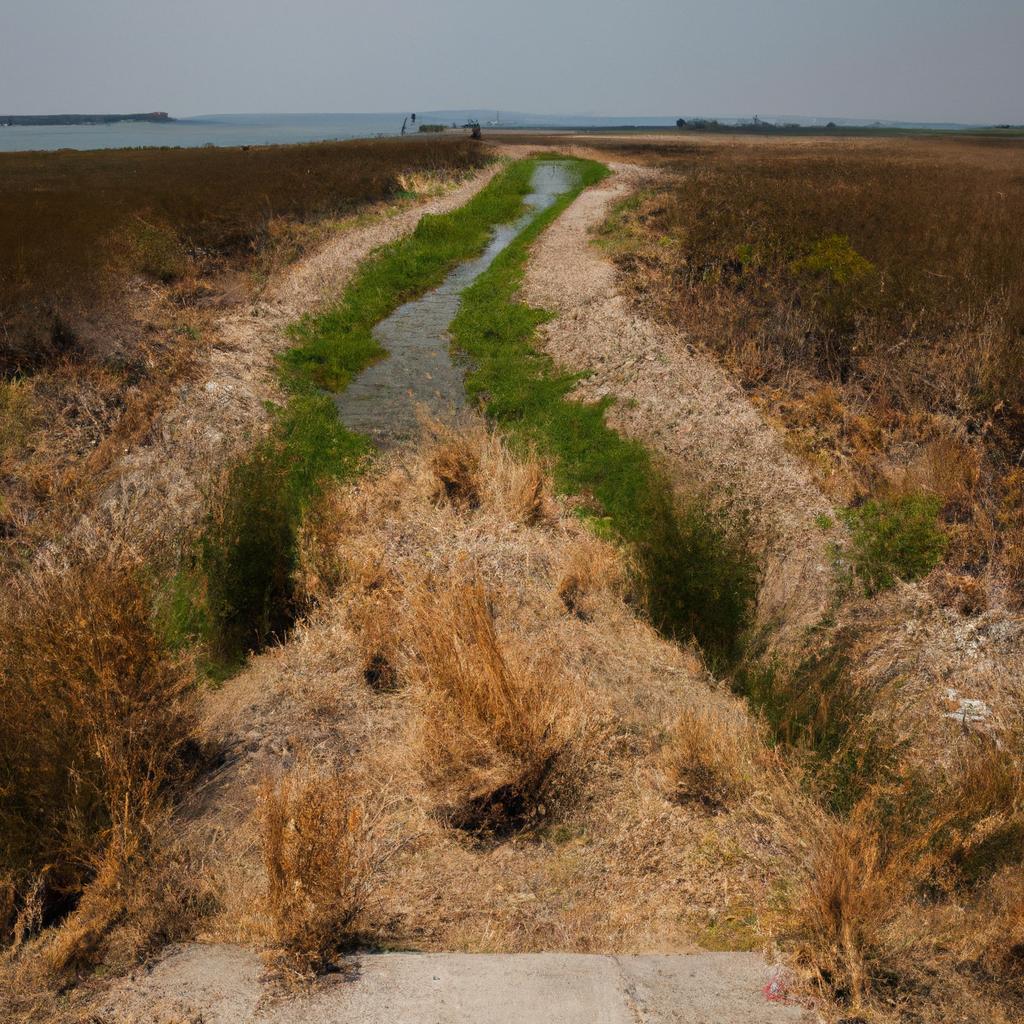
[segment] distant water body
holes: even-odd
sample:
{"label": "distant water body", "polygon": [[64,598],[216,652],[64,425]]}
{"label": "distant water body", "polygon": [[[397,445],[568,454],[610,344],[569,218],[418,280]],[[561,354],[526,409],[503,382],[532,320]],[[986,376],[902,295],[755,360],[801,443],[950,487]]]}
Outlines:
{"label": "distant water body", "polygon": [[[0,126],[0,151],[75,149],[79,150],[140,147],[186,147],[282,144],[399,135],[407,113],[343,113],[339,114],[252,114],[218,115],[187,118],[166,123],[126,122],[103,125],[38,126]],[[619,126],[662,128],[675,125],[675,117],[635,117],[559,116],[472,110],[422,111],[417,123],[463,124],[470,119],[477,119],[486,127],[575,128],[609,128]],[[946,129],[968,127],[961,125],[934,125],[900,122],[872,122],[837,119],[839,126],[865,126]],[[805,125],[823,126],[824,118],[779,118]],[[721,118],[722,125],[737,124],[737,119]],[[409,130],[414,133],[418,125],[409,124]]]}
{"label": "distant water body", "polygon": [[226,115],[183,119],[167,123],[125,122],[103,125],[33,126],[0,126],[0,151],[77,149],[81,150],[138,147],[170,147],[235,146],[291,143],[400,135],[405,114],[372,114]]}

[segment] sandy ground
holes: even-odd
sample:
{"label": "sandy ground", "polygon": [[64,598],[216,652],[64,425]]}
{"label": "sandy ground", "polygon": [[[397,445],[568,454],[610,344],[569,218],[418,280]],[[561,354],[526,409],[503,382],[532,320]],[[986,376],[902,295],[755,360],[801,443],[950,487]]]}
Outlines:
{"label": "sandy ground", "polygon": [[635,314],[616,288],[614,265],[592,244],[592,233],[616,203],[651,180],[652,171],[632,164],[610,164],[615,175],[582,195],[540,238],[529,261],[523,292],[530,304],[557,311],[559,317],[541,329],[544,348],[561,366],[591,373],[574,391],[579,400],[595,401],[610,393],[617,399],[609,414],[610,425],[647,443],[684,494],[696,487],[748,518],[764,573],[758,612],[760,624],[781,626],[776,644],[794,643],[802,631],[821,617],[832,596],[832,573],[827,543],[814,518],[833,511],[804,466],[785,449],[782,438],[710,356],[690,347],[683,332],[667,329]]}

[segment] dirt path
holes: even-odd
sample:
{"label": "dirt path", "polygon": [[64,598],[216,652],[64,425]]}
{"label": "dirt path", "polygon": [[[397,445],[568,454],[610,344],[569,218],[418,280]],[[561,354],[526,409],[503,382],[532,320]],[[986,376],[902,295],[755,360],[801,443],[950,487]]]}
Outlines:
{"label": "dirt path", "polygon": [[592,231],[604,221],[614,204],[651,181],[655,172],[632,164],[611,164],[614,174],[602,184],[585,192],[540,238],[529,262],[523,292],[530,304],[558,311],[558,318],[542,328],[543,346],[561,365],[591,374],[576,387],[575,396],[589,402],[611,393],[618,399],[608,414],[610,424],[645,443],[657,454],[680,489],[708,488],[719,500],[748,517],[765,574],[757,610],[760,624],[781,623],[777,644],[795,642],[803,630],[821,617],[831,599],[832,575],[827,542],[814,519],[833,510],[804,467],[786,450],[780,437],[712,358],[690,347],[683,332],[667,329],[635,314],[616,288],[614,265],[592,243]]}
{"label": "dirt path", "polygon": [[263,430],[267,421],[265,403],[281,398],[274,373],[274,355],[287,345],[286,326],[338,296],[358,265],[376,249],[412,232],[423,215],[446,213],[463,205],[492,179],[501,165],[495,164],[440,197],[396,211],[388,206],[370,215],[369,223],[342,232],[272,281],[258,301],[230,308],[217,322],[213,342],[198,379],[181,385],[169,408],[152,424],[146,443],[124,453],[120,467],[110,474],[116,480],[77,527],[79,535],[117,538],[133,546],[145,546],[170,524],[178,528],[196,515],[204,485],[232,451]]}

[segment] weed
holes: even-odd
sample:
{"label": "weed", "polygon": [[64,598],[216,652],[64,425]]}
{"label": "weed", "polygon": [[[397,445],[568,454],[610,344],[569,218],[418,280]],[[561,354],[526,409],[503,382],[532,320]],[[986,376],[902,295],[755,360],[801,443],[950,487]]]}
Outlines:
{"label": "weed", "polygon": [[303,318],[292,329],[293,344],[281,361],[287,374],[334,391],[342,391],[354,373],[384,354],[372,335],[372,328],[395,308],[441,282],[450,268],[483,250],[494,225],[512,220],[521,208],[523,196],[527,194],[533,166],[531,160],[513,163],[463,207],[449,214],[424,216],[411,236],[385,247],[376,257],[363,264],[339,304],[322,313]]}
{"label": "weed", "polygon": [[57,351],[47,337],[56,319],[78,322],[86,309],[112,300],[126,273],[141,273],[163,281],[227,260],[259,259],[263,250],[281,248],[281,221],[304,222],[341,216],[366,203],[388,199],[398,193],[403,176],[447,173],[449,177],[480,166],[486,157],[469,140],[390,140],[247,148],[105,150],[93,152],[5,153],[0,158],[0,332],[0,372],[36,367]]}
{"label": "weed", "polygon": [[[681,174],[664,176],[664,186],[617,209],[608,223],[622,242],[615,256],[648,316],[653,311],[719,356],[787,427],[831,497],[844,504],[887,494],[910,460],[928,463],[917,487],[943,496],[950,537],[947,556],[955,569],[977,575],[990,567],[1022,594],[1019,533],[999,519],[999,480],[1020,461],[1023,398],[1020,335],[1024,319],[1020,270],[1024,263],[1021,235],[1010,227],[1024,215],[1020,141],[950,138],[867,145],[837,142],[713,145],[702,147],[699,161],[690,147],[648,147],[648,155]],[[899,575],[881,572],[880,586]]]}
{"label": "weed", "polygon": [[850,532],[849,558],[869,594],[890,588],[899,580],[914,580],[925,575],[940,562],[947,548],[948,540],[938,524],[938,515],[942,506],[941,499],[927,494],[906,494],[890,499],[869,500],[857,507],[841,511],[840,515]]}
{"label": "weed", "polygon": [[371,810],[343,776],[306,767],[296,768],[277,783],[265,782],[262,797],[262,837],[266,884],[266,905],[271,927],[269,937],[304,969],[318,971],[328,967],[336,956],[354,943],[388,852],[381,834],[381,818]]}
{"label": "weed", "polygon": [[166,659],[152,623],[150,595],[140,567],[115,553],[83,557],[69,565],[38,571],[17,581],[3,603],[8,632],[0,660],[0,684],[5,711],[0,731],[0,875],[12,879],[22,900],[35,885],[40,901],[40,923],[49,923],[74,907],[84,887],[102,865],[112,872],[147,848],[164,805],[168,787],[182,776],[181,754],[192,730],[188,673]]}
{"label": "weed", "polygon": [[696,801],[711,810],[724,809],[743,799],[764,781],[768,760],[768,755],[757,729],[745,711],[740,706],[708,705],[687,708],[680,716],[662,753],[663,768],[670,794],[679,801]]}
{"label": "weed", "polygon": [[[227,668],[290,627],[297,611],[295,571],[298,566],[298,540],[303,513],[325,481],[355,472],[367,450],[367,442],[338,424],[332,401],[317,388],[343,390],[353,375],[383,353],[371,333],[374,325],[403,302],[436,284],[453,265],[483,248],[495,223],[511,219],[520,209],[532,175],[533,163],[525,160],[509,166],[464,207],[450,214],[422,218],[414,234],[386,247],[362,266],[337,306],[294,324],[292,345],[281,359],[281,373],[290,393],[286,406],[276,414],[270,438],[228,469],[214,495],[198,546],[198,568],[204,589],[195,602],[205,607],[211,645],[218,661]],[[451,501],[471,501],[472,496],[460,494],[453,476]]]}

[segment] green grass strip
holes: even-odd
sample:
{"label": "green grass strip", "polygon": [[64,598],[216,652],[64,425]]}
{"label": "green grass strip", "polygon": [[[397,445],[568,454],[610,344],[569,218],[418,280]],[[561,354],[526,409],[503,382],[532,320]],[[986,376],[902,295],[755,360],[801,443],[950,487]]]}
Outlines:
{"label": "green grass strip", "polygon": [[553,315],[516,300],[531,243],[585,188],[603,180],[609,170],[597,162],[577,160],[578,185],[536,218],[462,296],[462,305],[451,329],[454,345],[469,357],[472,367],[467,379],[468,392],[479,400],[490,418],[525,445],[534,446],[552,461],[556,485],[562,492],[592,496],[596,515],[636,552],[649,615],[659,630],[682,641],[695,636],[715,668],[727,667],[738,659],[758,579],[742,537],[696,500],[680,507],[669,483],[640,443],[623,437],[606,425],[604,417],[612,398],[591,405],[566,398],[581,375],[561,371],[535,347],[536,328]]}
{"label": "green grass strip", "polygon": [[371,334],[374,326],[398,307],[440,284],[454,267],[482,253],[496,225],[512,221],[522,210],[524,196],[529,193],[535,161],[527,160],[513,162],[463,207],[443,215],[424,215],[412,235],[382,248],[377,255],[362,265],[337,305],[322,313],[306,315],[289,330],[294,344],[281,359],[286,383],[303,381],[333,392],[341,392],[356,373],[386,354]]}

